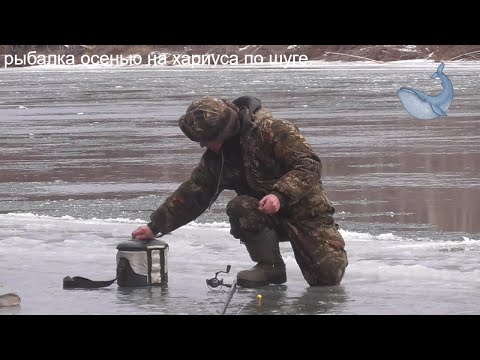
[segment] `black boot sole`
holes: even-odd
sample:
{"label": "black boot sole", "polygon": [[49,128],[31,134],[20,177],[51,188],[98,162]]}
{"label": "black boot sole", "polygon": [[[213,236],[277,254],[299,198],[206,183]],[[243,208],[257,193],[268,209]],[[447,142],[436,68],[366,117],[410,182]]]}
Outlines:
{"label": "black boot sole", "polygon": [[265,282],[251,281],[247,280],[237,279],[237,285],[243,287],[250,288],[254,288],[263,287],[269,285],[269,282]]}
{"label": "black boot sole", "polygon": [[242,287],[253,288],[263,287],[267,286],[271,284],[282,284],[286,282],[287,280],[285,275],[269,281],[256,281],[241,279],[237,277],[237,285]]}

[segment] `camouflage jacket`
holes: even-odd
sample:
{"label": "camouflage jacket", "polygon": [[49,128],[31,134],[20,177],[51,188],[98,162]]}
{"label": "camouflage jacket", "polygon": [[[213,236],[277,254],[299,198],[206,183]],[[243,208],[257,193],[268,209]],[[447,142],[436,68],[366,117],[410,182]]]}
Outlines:
{"label": "camouflage jacket", "polygon": [[190,222],[202,214],[224,189],[234,190],[239,195],[248,195],[260,199],[267,194],[274,193],[279,199],[282,207],[276,216],[291,223],[308,222],[319,217],[331,215],[334,211],[323,190],[321,180],[321,161],[295,125],[287,121],[275,119],[270,112],[261,107],[253,114],[245,107],[238,112],[241,123],[240,133],[224,143],[221,155],[207,149],[188,180],[181,184],[177,190],[155,211],[151,214],[149,226],[155,234],[159,233],[166,234]]}

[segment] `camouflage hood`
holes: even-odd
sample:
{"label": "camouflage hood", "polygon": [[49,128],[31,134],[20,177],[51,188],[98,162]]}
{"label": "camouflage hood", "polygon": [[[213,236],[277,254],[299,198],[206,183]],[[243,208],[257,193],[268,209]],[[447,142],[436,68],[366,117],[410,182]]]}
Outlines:
{"label": "camouflage hood", "polygon": [[232,137],[238,133],[240,127],[237,106],[230,102],[225,100],[220,100],[210,96],[205,96],[194,100],[187,110],[185,114],[180,117],[179,121],[179,125],[184,134],[193,141],[198,142],[207,142],[217,140],[225,140]]}

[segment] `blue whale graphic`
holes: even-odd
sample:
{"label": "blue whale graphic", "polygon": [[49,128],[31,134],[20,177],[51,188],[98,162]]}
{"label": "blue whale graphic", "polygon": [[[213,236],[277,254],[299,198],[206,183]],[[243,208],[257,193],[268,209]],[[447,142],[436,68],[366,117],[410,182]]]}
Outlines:
{"label": "blue whale graphic", "polygon": [[442,72],[444,68],[444,63],[442,62],[438,67],[436,72],[431,76],[433,80],[438,77],[441,79],[443,90],[441,94],[437,96],[430,96],[418,90],[401,86],[397,93],[405,109],[409,114],[418,119],[432,119],[447,116],[446,112],[452,102],[454,93],[453,86],[449,78]]}

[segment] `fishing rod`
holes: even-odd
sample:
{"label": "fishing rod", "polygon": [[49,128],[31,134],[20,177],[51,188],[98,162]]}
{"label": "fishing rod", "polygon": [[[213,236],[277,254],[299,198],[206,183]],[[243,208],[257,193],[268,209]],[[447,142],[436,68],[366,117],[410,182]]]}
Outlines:
{"label": "fishing rod", "polygon": [[[222,291],[222,287],[228,287],[226,288],[230,288],[224,307],[221,313],[219,314],[224,315],[229,304],[236,290],[236,279],[233,280],[231,284],[228,284],[224,283],[224,279],[219,279],[218,276],[221,272],[222,273],[228,274],[231,268],[231,265],[227,265],[226,270],[227,271],[220,271],[216,272],[214,277],[209,279],[206,279],[206,283],[208,288],[214,291]],[[218,287],[221,287],[221,288],[217,290],[213,290]]]}

